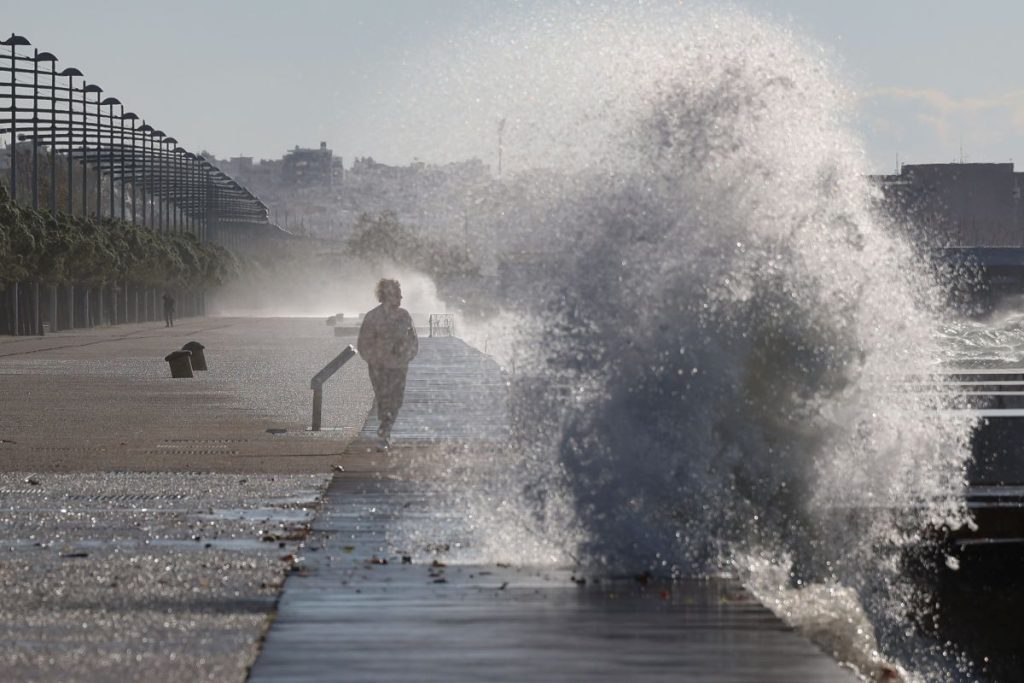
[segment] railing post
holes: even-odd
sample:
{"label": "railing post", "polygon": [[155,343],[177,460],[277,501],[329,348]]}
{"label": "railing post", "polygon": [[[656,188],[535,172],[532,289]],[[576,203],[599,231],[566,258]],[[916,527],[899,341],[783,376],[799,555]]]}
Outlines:
{"label": "railing post", "polygon": [[311,431],[321,431],[322,406],[322,386],[319,386],[314,389]]}
{"label": "railing post", "polygon": [[311,427],[311,431],[320,431],[322,422],[322,402],[323,392],[322,388],[325,382],[335,373],[350,359],[356,355],[356,350],[350,344],[342,352],[315,375],[310,382],[310,388],[314,391]]}

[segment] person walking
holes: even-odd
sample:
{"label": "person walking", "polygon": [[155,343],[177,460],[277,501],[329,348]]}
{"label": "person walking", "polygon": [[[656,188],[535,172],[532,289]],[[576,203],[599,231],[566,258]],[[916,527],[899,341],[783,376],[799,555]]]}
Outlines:
{"label": "person walking", "polygon": [[418,339],[410,313],[399,306],[403,298],[399,282],[393,279],[381,279],[376,286],[376,295],[380,305],[365,314],[357,340],[357,349],[368,365],[369,375],[374,392],[376,410],[380,425],[378,431],[384,449],[391,446],[391,430],[403,402],[408,366],[418,353]]}
{"label": "person walking", "polygon": [[167,292],[165,292],[162,297],[163,301],[163,308],[165,320],[165,327],[173,327],[175,308],[175,300],[171,294]]}

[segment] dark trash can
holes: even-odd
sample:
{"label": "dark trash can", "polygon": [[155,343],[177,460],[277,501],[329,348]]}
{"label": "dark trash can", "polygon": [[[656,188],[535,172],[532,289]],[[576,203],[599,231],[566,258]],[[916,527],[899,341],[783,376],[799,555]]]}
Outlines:
{"label": "dark trash can", "polygon": [[164,358],[169,364],[172,378],[190,378],[194,377],[191,361],[192,351],[184,350],[179,350],[171,353]]}
{"label": "dark trash can", "polygon": [[205,360],[204,347],[202,344],[196,341],[190,341],[183,346],[182,350],[191,351],[191,361],[192,369],[196,371],[207,371],[207,365]]}

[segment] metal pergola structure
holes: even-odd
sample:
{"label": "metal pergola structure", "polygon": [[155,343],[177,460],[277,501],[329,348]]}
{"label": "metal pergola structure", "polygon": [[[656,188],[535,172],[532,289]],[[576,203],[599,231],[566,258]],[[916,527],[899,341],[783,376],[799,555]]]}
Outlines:
{"label": "metal pergola structure", "polygon": [[[74,67],[59,69],[57,56],[32,48],[26,38],[14,34],[0,42],[6,49],[0,59],[0,134],[9,140],[8,189],[13,200],[38,208],[126,220],[167,232],[190,232],[202,241],[208,238],[211,227],[226,224],[268,223],[268,208],[253,194],[201,156],[180,147],[178,141],[127,109],[117,97],[106,96],[102,88],[90,82]],[[43,188],[40,180],[41,155],[50,177]],[[57,197],[61,186],[65,197]]]}
{"label": "metal pergola structure", "polygon": [[[7,142],[6,173],[0,173],[12,200],[37,209],[128,221],[167,234],[191,234],[201,242],[210,240],[226,246],[239,246],[250,236],[283,233],[269,222],[267,205],[205,158],[180,146],[176,139],[150,124],[73,67],[59,68],[56,55],[33,48],[26,38],[12,33],[0,46],[0,144]],[[129,313],[129,283],[124,284],[120,310],[114,290],[107,296],[109,316],[104,316],[104,292],[77,292],[67,286],[68,311],[61,313],[56,286],[51,288],[48,315],[50,328],[90,326],[96,321],[123,322],[155,319],[156,291],[133,292],[136,313]],[[13,318],[8,322],[14,333],[42,334],[39,283],[31,285],[30,304],[21,303],[18,282],[11,293]],[[204,303],[200,292],[193,302],[184,302],[192,312],[202,313]]]}

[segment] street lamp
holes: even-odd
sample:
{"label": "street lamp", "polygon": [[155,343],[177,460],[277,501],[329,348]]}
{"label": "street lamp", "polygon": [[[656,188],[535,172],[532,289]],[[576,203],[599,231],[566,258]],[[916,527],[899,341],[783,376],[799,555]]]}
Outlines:
{"label": "street lamp", "polygon": [[[143,125],[137,130],[144,135],[141,159],[142,193],[142,222],[146,226],[146,213],[149,206],[147,186],[149,181],[147,175],[148,159],[151,152],[152,134],[154,129],[143,121]],[[151,210],[148,225],[153,226],[153,221],[152,210]]]}
{"label": "street lamp", "polygon": [[43,62],[51,62],[51,74],[54,68],[53,63],[57,61],[57,57],[49,52],[40,52],[35,50],[33,61],[33,108],[32,131],[32,142],[33,146],[32,167],[33,209],[39,209],[38,184],[38,166],[39,108],[39,64]]}
{"label": "street lamp", "polygon": [[55,65],[58,58],[51,53],[45,51],[36,57],[36,63],[45,61],[50,63],[50,133],[49,137],[50,153],[50,212],[56,212],[57,197],[56,180],[57,151],[56,110],[57,95],[56,90],[56,75]]}
{"label": "street lamp", "polygon": [[[83,76],[82,72],[76,68],[70,67],[65,69],[58,75],[68,78],[67,100],[68,106],[68,116],[67,169],[68,177],[67,181],[68,193],[68,214],[73,214],[73,156],[74,134],[73,97],[74,88],[72,79],[76,76]],[[84,115],[83,110],[83,129],[85,124]]]}
{"label": "street lamp", "polygon": [[188,192],[187,180],[184,165],[185,154],[188,152],[183,148],[177,145],[172,152],[175,154],[175,182],[177,189],[175,196],[176,211],[175,215],[176,221],[176,227],[180,228],[179,232],[183,233],[187,228],[187,215],[185,211],[187,206]]}
{"label": "street lamp", "polygon": [[186,164],[186,175],[188,194],[186,221],[191,232],[196,233],[196,219],[195,204],[196,198],[195,175],[194,171],[196,156],[190,152],[185,152]]}
{"label": "street lamp", "polygon": [[[136,223],[136,201],[137,197],[136,186],[136,149],[135,144],[136,136],[135,121],[139,118],[134,112],[129,112],[122,115],[122,150],[124,149],[123,126],[123,121],[127,120],[131,122],[131,133],[130,137],[131,147],[131,183],[132,191],[131,214],[132,224]],[[124,182],[123,177],[124,173],[122,160],[122,220],[124,217],[124,211],[123,207],[124,197]]]}
{"label": "street lamp", "polygon": [[108,136],[110,151],[109,150],[110,168],[110,217],[115,218],[115,197],[114,184],[115,180],[114,171],[114,119],[113,106],[117,105],[121,107],[121,112],[123,115],[123,106],[118,98],[112,97],[107,97],[99,104],[102,106],[108,106],[109,109],[107,118],[109,122]]}
{"label": "street lamp", "polygon": [[[11,170],[10,193],[12,201],[17,199],[17,115],[18,109],[17,105],[16,46],[27,46],[31,43],[25,38],[12,33],[10,37],[0,43],[11,47],[10,65],[11,80],[10,84],[11,94],[11,127],[10,131],[11,137]],[[17,334],[17,310],[15,306],[15,334]]]}
{"label": "street lamp", "polygon": [[101,148],[100,141],[100,95],[104,90],[96,84],[85,84],[82,91],[83,113],[83,119],[86,128],[83,152],[83,215],[88,216],[87,207],[88,203],[86,190],[87,180],[87,162],[89,155],[88,145],[89,137],[87,107],[87,93],[95,93],[96,115],[95,137],[96,141],[95,150],[95,163],[97,176],[96,189],[96,216],[100,217],[102,210],[101,192],[102,194],[101,180],[102,174],[100,164],[100,152]]}
{"label": "street lamp", "polygon": [[168,207],[167,226],[172,233],[177,233],[178,219],[177,211],[178,207],[176,193],[177,189],[176,164],[176,159],[173,155],[178,142],[174,137],[169,136],[164,138],[163,143],[168,145],[166,160],[166,165],[168,182],[168,186],[166,196],[170,201]]}
{"label": "street lamp", "polygon": [[163,153],[163,143],[162,139],[166,134],[160,130],[155,130],[152,134],[158,145],[154,159],[157,181],[157,188],[155,195],[159,204],[159,212],[157,224],[158,231],[166,232],[166,228],[164,218],[164,176]]}

